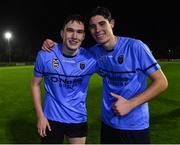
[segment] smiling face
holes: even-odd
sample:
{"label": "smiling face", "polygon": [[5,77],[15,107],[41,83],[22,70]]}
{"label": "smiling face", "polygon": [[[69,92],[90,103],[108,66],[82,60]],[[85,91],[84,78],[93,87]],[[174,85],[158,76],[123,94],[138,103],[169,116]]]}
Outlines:
{"label": "smiling face", "polygon": [[114,35],[113,34],[113,30],[112,30],[114,26],[114,20],[108,21],[108,19],[106,19],[102,16],[101,15],[97,15],[92,17],[91,17],[89,21],[89,29],[93,38],[95,39],[97,43],[104,45],[110,41],[112,40],[110,39],[112,39]]}
{"label": "smiling face", "polygon": [[79,21],[74,20],[73,22],[72,20],[70,21],[66,24],[64,28],[61,32],[61,36],[63,40],[63,46],[66,50],[64,51],[70,51],[74,52],[77,51],[77,50],[80,46],[85,37],[85,28],[83,23]]}

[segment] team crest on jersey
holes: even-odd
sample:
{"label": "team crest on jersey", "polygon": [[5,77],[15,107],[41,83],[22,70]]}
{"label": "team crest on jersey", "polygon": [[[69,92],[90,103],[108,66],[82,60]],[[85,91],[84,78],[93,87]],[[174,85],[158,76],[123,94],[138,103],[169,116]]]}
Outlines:
{"label": "team crest on jersey", "polygon": [[101,56],[99,59],[99,63],[102,64],[103,64],[106,58],[105,56]]}
{"label": "team crest on jersey", "polygon": [[53,68],[58,68],[59,66],[59,60],[56,58],[54,58],[53,61]]}
{"label": "team crest on jersey", "polygon": [[121,64],[124,62],[124,56],[122,55],[121,54],[118,58],[118,63]]}
{"label": "team crest on jersey", "polygon": [[103,59],[104,61],[103,57],[100,57],[99,60],[100,63],[103,63]]}
{"label": "team crest on jersey", "polygon": [[80,63],[80,68],[82,71],[85,67],[85,63]]}

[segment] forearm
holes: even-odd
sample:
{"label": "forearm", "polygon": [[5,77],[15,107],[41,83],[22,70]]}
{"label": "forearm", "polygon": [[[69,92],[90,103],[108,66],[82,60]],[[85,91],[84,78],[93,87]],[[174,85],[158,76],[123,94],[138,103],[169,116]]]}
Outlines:
{"label": "forearm", "polygon": [[40,88],[35,86],[33,86],[32,91],[33,89],[32,93],[33,91],[33,100],[36,113],[36,114],[38,118],[43,115],[42,107],[41,102],[41,97]]}
{"label": "forearm", "polygon": [[[134,107],[132,108],[134,108],[142,104],[151,100],[160,94],[163,90],[158,84],[158,83],[153,82],[144,92],[138,95],[130,100]],[[155,84],[157,85],[154,85]]]}
{"label": "forearm", "polygon": [[150,79],[152,79],[151,83],[147,89],[143,92],[135,97],[131,99],[130,98],[130,102],[132,103],[133,108],[134,108],[142,104],[151,100],[157,96],[161,93],[167,88],[168,84],[167,80],[163,73],[162,74],[161,70],[159,75],[159,70],[156,75],[155,73],[155,78],[154,76]]}
{"label": "forearm", "polygon": [[41,96],[40,83],[36,83],[32,82],[32,93],[33,101],[37,117],[38,118],[42,117],[43,115],[44,117],[43,108],[42,110]]}

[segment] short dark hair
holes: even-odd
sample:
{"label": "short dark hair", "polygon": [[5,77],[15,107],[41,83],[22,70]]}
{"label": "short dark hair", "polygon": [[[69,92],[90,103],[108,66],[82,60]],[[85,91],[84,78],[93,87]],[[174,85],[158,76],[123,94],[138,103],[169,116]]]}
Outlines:
{"label": "short dark hair", "polygon": [[71,21],[73,22],[76,21],[83,24],[85,27],[85,21],[84,17],[79,14],[74,14],[67,16],[63,24],[62,29],[63,30],[67,23]]}
{"label": "short dark hair", "polygon": [[97,7],[91,11],[90,16],[89,14],[89,19],[94,16],[99,15],[103,16],[103,17],[109,21],[113,20],[112,19],[112,17],[111,13],[108,8],[102,7],[98,7],[100,6]]}

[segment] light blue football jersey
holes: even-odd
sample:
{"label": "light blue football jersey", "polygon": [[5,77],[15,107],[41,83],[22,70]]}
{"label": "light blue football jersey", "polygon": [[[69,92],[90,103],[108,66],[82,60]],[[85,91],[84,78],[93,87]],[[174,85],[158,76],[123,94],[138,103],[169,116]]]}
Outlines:
{"label": "light blue football jersey", "polygon": [[147,75],[148,75],[160,69],[160,67],[148,48],[144,43],[139,40],[134,39],[125,37],[118,37],[118,40],[113,50],[111,51],[106,51],[102,46],[98,44],[89,49],[94,55],[97,60],[99,66],[100,72],[101,77],[102,75],[103,81],[102,106],[102,121],[106,124],[112,127],[117,129],[132,130],[139,130],[144,129],[149,127],[149,118],[148,103],[144,103],[136,108],[128,114],[124,116],[118,116],[114,113],[112,109],[112,104],[117,100],[111,96],[110,93],[113,92],[120,95],[126,99],[130,99],[135,96],[139,94],[145,90],[147,86]]}
{"label": "light blue football jersey", "polygon": [[87,93],[89,80],[92,75],[97,69],[97,65],[96,61],[88,51],[83,48],[79,48],[76,56],[72,57],[67,57],[62,54],[62,48],[61,44],[59,44],[54,46],[53,51],[49,52],[41,50],[38,54],[35,65],[34,70],[34,76],[40,77],[44,78],[45,89],[44,108],[44,113],[47,118],[51,120],[60,122],[65,123],[78,123],[87,122],[86,102],[85,104]]}

